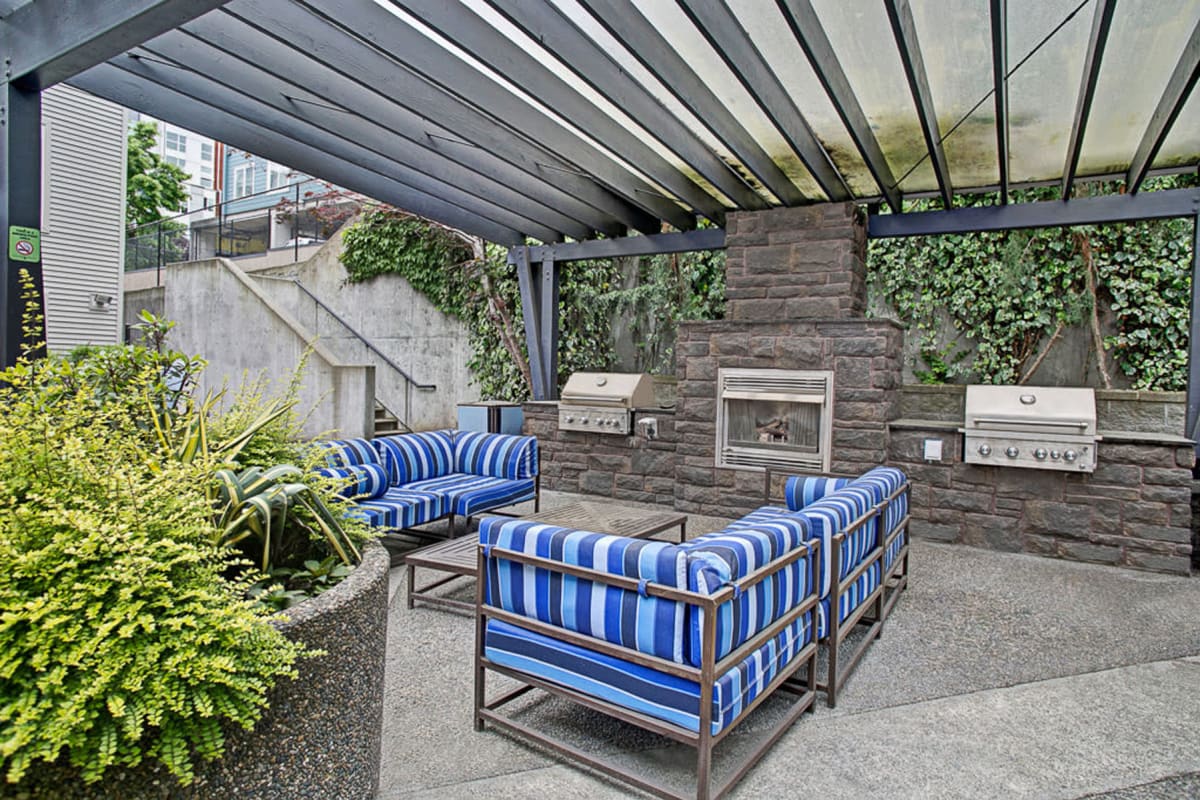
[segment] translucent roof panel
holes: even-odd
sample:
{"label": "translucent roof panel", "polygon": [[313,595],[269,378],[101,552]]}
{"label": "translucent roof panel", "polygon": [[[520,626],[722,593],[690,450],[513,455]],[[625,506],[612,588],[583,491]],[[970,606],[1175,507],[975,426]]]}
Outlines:
{"label": "translucent roof panel", "polygon": [[729,0],[729,5],[776,75],[792,97],[808,123],[855,194],[863,196],[878,194],[879,189],[808,60],[801,50],[788,24],[776,5],[764,5],[758,0]]}
{"label": "translucent roof panel", "polygon": [[820,198],[824,197],[817,183],[774,125],[703,35],[677,5],[659,0],[635,0],[636,7],[656,28],[748,132],[776,162],[787,176],[807,197]]}
{"label": "translucent roof panel", "polygon": [[1079,0],[1009,0],[1008,47],[1010,70],[1025,60],[1009,78],[1009,119],[1010,181],[1016,183],[1059,179],[1064,168],[1090,33],[1093,3],[1079,9]]}
{"label": "translucent roof panel", "polygon": [[778,202],[728,148],[710,132],[708,128],[617,40],[608,31],[574,0],[552,0],[566,16],[594,41],[631,77],[650,93],[672,115],[680,121],[737,172],[754,189],[768,199]]}
{"label": "translucent roof panel", "polygon": [[989,99],[971,111],[993,88],[992,51],[988,0],[920,0],[912,3],[913,16],[928,79],[952,182],[960,186],[979,186],[999,183],[994,99]]}
{"label": "translucent roof panel", "polygon": [[[526,51],[587,99],[599,110],[608,115],[679,170],[687,175],[700,187],[726,205],[733,205],[730,201],[666,147],[600,94],[539,44],[481,0],[465,0],[465,4],[501,33]],[[592,137],[592,132],[581,128],[554,109],[548,107],[525,87],[517,86],[505,77],[491,69],[471,55],[447,41],[401,9],[384,0],[375,0],[395,14],[403,18],[458,57],[470,64],[506,90],[519,97],[619,161],[619,156],[610,152],[603,142]],[[672,194],[627,163],[621,164],[666,197]]]}
{"label": "translucent roof panel", "polygon": [[936,190],[937,182],[927,156],[927,149],[887,16],[880,4],[831,0],[813,0],[813,5],[865,114],[879,139],[880,146],[903,192]]}
{"label": "translucent roof panel", "polygon": [[1096,96],[1082,148],[1079,171],[1080,175],[1118,173],[1127,169],[1162,93],[1200,16],[1200,4],[1191,0],[1121,0],[1117,5],[1097,84]]}
{"label": "translucent roof panel", "polygon": [[1152,166],[1158,168],[1170,168],[1187,166],[1196,167],[1200,161],[1200,91],[1193,90],[1192,96],[1183,109],[1159,151]]}

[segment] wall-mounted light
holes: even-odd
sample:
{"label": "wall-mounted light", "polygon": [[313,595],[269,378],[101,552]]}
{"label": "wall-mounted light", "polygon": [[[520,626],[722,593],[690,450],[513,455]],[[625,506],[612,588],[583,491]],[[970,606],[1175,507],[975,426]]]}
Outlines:
{"label": "wall-mounted light", "polygon": [[104,310],[115,303],[115,297],[110,295],[96,294],[90,295],[90,306],[92,310]]}

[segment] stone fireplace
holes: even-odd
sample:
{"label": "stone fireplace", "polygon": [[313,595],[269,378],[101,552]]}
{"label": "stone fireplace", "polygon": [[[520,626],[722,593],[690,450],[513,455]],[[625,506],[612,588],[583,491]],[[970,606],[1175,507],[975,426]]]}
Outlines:
{"label": "stone fireplace", "polygon": [[[895,322],[865,319],[865,228],[851,204],[827,205],[730,215],[727,226],[727,319],[714,322],[692,322],[681,325],[676,349],[678,385],[676,413],[676,507],[686,511],[723,515],[743,513],[763,504],[763,466],[795,471],[861,472],[887,460],[888,424],[898,413],[897,391],[900,387],[902,332]],[[816,396],[817,376],[825,378],[817,439],[796,439],[794,451],[772,455],[797,458],[797,464],[770,463],[759,454],[740,448],[728,459],[727,376],[790,376],[798,395]],[[774,400],[751,414],[770,426]]]}
{"label": "stone fireplace", "polygon": [[[616,436],[558,430],[556,403],[525,404],[526,429],[541,441],[543,487],[670,505],[684,511],[736,517],[765,503],[763,450],[770,456],[808,460],[802,470],[860,473],[888,459],[889,423],[898,416],[903,332],[894,321],[866,319],[865,226],[852,204],[828,204],[801,208],[732,213],[727,218],[727,304],[725,320],[682,323],[676,345],[676,401],[673,409],[649,408],[635,410],[634,431],[650,429],[637,423],[653,418],[656,435]],[[734,431],[734,452],[730,454],[728,404],[747,400],[753,431]],[[818,423],[814,433],[796,434],[792,427]],[[785,414],[797,396],[808,408]],[[800,466],[771,464],[782,471],[802,471]],[[755,389],[768,395],[755,402]]]}

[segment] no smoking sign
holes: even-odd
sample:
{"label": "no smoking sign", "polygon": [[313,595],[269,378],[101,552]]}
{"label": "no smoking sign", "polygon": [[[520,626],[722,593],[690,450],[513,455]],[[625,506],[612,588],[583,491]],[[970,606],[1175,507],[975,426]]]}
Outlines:
{"label": "no smoking sign", "polygon": [[9,250],[8,255],[10,261],[33,262],[40,261],[40,233],[39,229],[17,226],[10,226],[9,233]]}

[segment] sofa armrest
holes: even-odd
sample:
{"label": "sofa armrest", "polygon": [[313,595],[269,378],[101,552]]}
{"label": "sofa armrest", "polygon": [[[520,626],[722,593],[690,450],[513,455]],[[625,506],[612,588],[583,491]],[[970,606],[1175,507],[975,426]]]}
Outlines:
{"label": "sofa armrest", "polygon": [[537,437],[469,431],[459,431],[454,438],[454,471],[464,473],[514,480],[531,479],[539,474],[539,458]]}
{"label": "sofa armrest", "polygon": [[[684,663],[684,602],[604,582],[606,578],[638,588],[652,584],[674,590],[687,590],[687,555],[672,543],[569,529],[532,521],[488,517],[480,521],[479,540],[483,549],[482,598],[488,606],[677,663]],[[530,565],[523,557],[534,557],[545,564]],[[578,576],[595,573],[594,580]]]}

